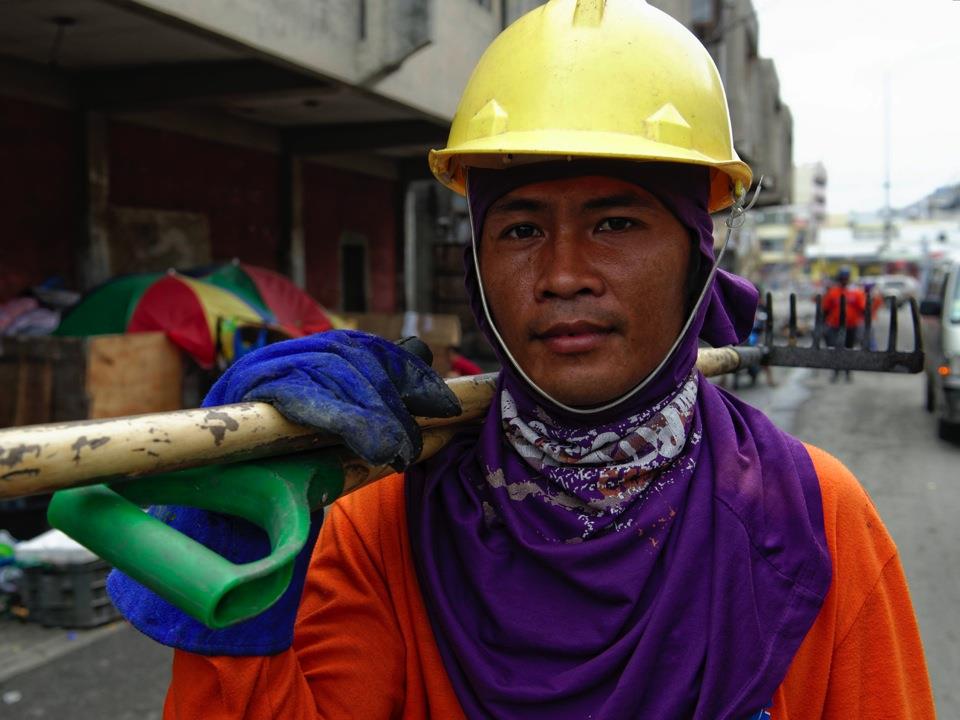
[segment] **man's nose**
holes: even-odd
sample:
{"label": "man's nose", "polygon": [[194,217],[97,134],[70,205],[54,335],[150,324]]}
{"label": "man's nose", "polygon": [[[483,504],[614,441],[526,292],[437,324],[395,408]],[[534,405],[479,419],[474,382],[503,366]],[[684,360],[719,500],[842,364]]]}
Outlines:
{"label": "man's nose", "polygon": [[541,250],[535,257],[537,280],[535,291],[538,300],[554,298],[571,299],[579,295],[602,295],[605,285],[602,275],[597,271],[594,259],[590,257],[589,243],[583,238],[578,237],[576,233],[562,229],[554,233],[550,240],[542,245]]}

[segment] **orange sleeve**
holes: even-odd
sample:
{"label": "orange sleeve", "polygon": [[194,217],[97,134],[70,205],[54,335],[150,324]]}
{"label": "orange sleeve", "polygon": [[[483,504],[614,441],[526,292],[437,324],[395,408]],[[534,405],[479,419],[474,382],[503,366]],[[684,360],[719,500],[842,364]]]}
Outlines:
{"label": "orange sleeve", "polygon": [[820,479],[827,541],[833,564],[833,579],[822,609],[803,642],[775,696],[772,720],[806,720],[813,717],[825,720],[918,720],[936,717],[919,631],[897,550],[869,497],[853,476],[839,461],[821,450],[807,446]]}
{"label": "orange sleeve", "polygon": [[823,718],[860,718],[864,720],[925,720],[936,717],[921,641],[904,574],[898,556],[888,561],[874,589],[866,599],[853,625],[833,653],[831,680],[824,708]]}
{"label": "orange sleeve", "polygon": [[822,312],[826,315],[833,311],[834,307],[837,303],[838,299],[838,294],[835,288],[831,287],[824,296],[822,302]]}
{"label": "orange sleeve", "polygon": [[268,657],[205,657],[177,651],[174,658],[173,677],[165,708],[165,720],[226,720],[309,719],[463,717],[443,667],[419,592],[406,538],[402,476],[392,476],[339,500],[329,510],[311,563],[298,615],[293,649]]}

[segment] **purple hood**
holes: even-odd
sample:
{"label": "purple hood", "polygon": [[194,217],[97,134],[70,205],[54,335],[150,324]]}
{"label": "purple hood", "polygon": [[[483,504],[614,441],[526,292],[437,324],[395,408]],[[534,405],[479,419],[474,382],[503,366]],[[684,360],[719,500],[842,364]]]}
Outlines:
{"label": "purple hood", "polygon": [[[525,462],[506,438],[500,402],[494,402],[481,429],[460,435],[436,457],[407,471],[406,488],[410,535],[419,582],[445,666],[468,717],[529,718],[693,717],[708,720],[749,718],[769,701],[819,610],[830,583],[831,569],[824,533],[819,483],[806,449],[756,410],[701,378],[685,447],[645,490],[617,509],[617,515],[580,543],[557,543],[551,529],[563,524],[568,510],[529,501],[530,488],[548,498],[565,491]],[[716,346],[741,342],[751,329],[757,298],[751,283],[721,270],[713,275],[688,327],[661,368],[635,392],[611,408],[589,415],[565,412],[532,388],[508,361],[484,313],[470,248],[464,260],[474,317],[504,363],[498,390],[508,394],[520,420],[538,419],[559,436],[610,429],[633,417],[646,417],[677,394],[694,369],[700,339]],[[496,199],[520,186],[551,179],[604,174],[631,182],[656,195],[690,232],[708,268],[714,263],[712,221],[706,209],[708,171],[700,167],[616,161],[580,161],[526,165],[504,171],[470,170],[469,195],[475,234],[479,239],[485,213]]]}

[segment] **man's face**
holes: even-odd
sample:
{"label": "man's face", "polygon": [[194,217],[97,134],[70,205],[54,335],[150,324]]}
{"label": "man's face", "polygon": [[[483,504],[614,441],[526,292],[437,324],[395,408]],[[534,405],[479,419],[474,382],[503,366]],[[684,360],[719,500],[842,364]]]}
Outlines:
{"label": "man's face", "polygon": [[685,319],[686,281],[692,243],[687,230],[654,196],[633,184],[607,177],[586,177],[531,184],[505,195],[491,206],[485,218],[479,250],[481,275],[491,312],[503,339],[519,365],[539,387],[561,403],[576,407],[590,407],[608,402],[631,390],[659,364],[677,337]]}

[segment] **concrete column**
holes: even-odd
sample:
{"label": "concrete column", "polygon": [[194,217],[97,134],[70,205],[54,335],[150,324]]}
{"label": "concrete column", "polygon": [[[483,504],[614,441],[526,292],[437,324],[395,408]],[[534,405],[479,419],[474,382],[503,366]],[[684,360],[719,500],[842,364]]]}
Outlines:
{"label": "concrete column", "polygon": [[294,157],[291,168],[292,174],[291,192],[292,220],[290,234],[290,276],[294,283],[302,289],[306,289],[306,273],[305,240],[303,220],[302,158]]}
{"label": "concrete column", "polygon": [[107,120],[102,114],[82,110],[79,121],[83,150],[83,157],[81,167],[81,183],[85,190],[83,201],[84,220],[81,240],[77,246],[78,279],[83,290],[89,289],[107,280],[111,274],[108,227],[109,215],[109,161],[107,143]]}
{"label": "concrete column", "polygon": [[306,288],[306,266],[303,218],[302,159],[282,149],[280,157],[279,199],[280,215],[280,234],[278,251],[279,259],[279,268],[300,288]]}

